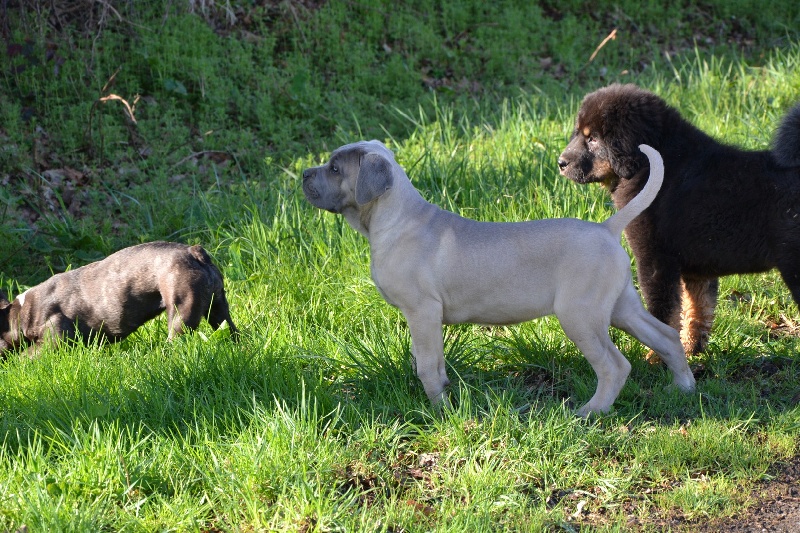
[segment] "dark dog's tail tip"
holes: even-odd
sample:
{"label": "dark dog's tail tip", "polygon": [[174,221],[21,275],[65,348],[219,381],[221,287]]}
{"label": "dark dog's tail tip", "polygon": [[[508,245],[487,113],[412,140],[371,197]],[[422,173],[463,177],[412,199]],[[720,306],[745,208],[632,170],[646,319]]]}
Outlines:
{"label": "dark dog's tail tip", "polygon": [[785,115],[775,135],[772,152],[778,164],[785,167],[795,167],[800,166],[800,104],[797,104]]}
{"label": "dark dog's tail tip", "polygon": [[201,245],[197,244],[189,247],[189,253],[196,259],[200,262],[208,264],[213,263],[210,257]]}

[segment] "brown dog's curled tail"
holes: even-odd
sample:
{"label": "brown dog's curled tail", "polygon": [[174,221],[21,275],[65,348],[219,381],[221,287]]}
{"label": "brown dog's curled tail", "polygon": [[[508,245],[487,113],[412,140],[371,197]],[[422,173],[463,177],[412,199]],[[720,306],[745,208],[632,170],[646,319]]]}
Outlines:
{"label": "brown dog's curled tail", "polygon": [[775,136],[773,143],[773,154],[778,164],[783,167],[790,168],[800,166],[800,104],[796,104],[785,116]]}
{"label": "brown dog's curled tail", "polygon": [[650,205],[656,197],[662,185],[664,173],[663,161],[659,152],[650,146],[642,143],[638,148],[648,157],[650,169],[650,176],[641,192],[620,210],[603,223],[613,234],[620,236],[625,227]]}

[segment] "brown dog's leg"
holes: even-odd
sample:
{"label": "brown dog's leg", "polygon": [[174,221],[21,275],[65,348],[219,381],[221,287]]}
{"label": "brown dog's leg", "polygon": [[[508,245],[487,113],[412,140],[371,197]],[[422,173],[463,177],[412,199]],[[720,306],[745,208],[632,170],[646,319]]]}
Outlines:
{"label": "brown dog's leg", "polygon": [[204,286],[195,280],[178,280],[170,283],[163,283],[160,289],[167,317],[168,331],[168,340],[172,340],[176,337],[184,333],[187,328],[190,332],[198,327],[210,304],[210,299],[203,296]]}
{"label": "brown dog's leg", "polygon": [[[672,268],[666,267],[656,268],[652,261],[640,260],[637,268],[640,287],[643,296],[649,313],[659,320],[679,332],[681,331],[681,283],[679,270],[676,266]],[[662,361],[652,349],[645,357],[652,364],[657,364]],[[666,260],[660,263],[667,264]]]}
{"label": "brown dog's leg", "polygon": [[[797,260],[788,260],[778,264],[778,268],[783,279],[790,291],[797,307],[800,308],[800,267]],[[800,247],[799,245],[797,253],[790,255],[790,257],[800,257]]]}
{"label": "brown dog's leg", "polygon": [[718,279],[684,279],[682,297],[681,330],[681,341],[688,356],[702,353],[707,346],[713,322],[718,293]]}

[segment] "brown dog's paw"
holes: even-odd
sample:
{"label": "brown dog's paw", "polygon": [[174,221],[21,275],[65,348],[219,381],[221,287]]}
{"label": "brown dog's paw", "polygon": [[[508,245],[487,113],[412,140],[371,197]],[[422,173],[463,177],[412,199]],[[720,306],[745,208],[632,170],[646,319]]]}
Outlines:
{"label": "brown dog's paw", "polygon": [[659,355],[653,350],[649,350],[647,354],[645,355],[645,359],[649,364],[654,365],[659,365],[663,363],[663,362]]}
{"label": "brown dog's paw", "polygon": [[687,358],[703,353],[708,345],[709,335],[707,332],[703,332],[697,335],[686,334],[685,330],[682,333],[681,339]]}
{"label": "brown dog's paw", "polygon": [[[708,334],[701,335],[697,337],[686,335],[682,331],[681,342],[688,360],[704,352],[707,346],[709,338]],[[654,365],[661,364],[662,361],[658,354],[652,350],[649,350],[645,356],[645,360]]]}

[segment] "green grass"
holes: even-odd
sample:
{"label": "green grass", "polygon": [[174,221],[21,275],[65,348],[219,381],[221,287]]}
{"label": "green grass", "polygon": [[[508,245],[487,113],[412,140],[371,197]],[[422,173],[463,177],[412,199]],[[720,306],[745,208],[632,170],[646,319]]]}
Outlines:
{"label": "green grass", "polygon": [[[421,2],[399,6],[329,3],[316,12],[288,2],[282,11],[244,28],[261,38],[255,44],[238,34],[212,31],[213,23],[180,9],[165,19],[120,4],[121,15],[145,28],[115,22],[90,38],[76,34],[59,76],[52,75],[52,63],[28,63],[26,56],[4,57],[0,106],[0,177],[11,185],[0,192],[0,287],[12,296],[64,267],[82,265],[122,246],[160,238],[204,243],[223,271],[234,318],[243,335],[238,346],[206,326],[169,344],[164,318],[152,321],[117,346],[48,348],[34,361],[13,355],[0,364],[0,532],[27,525],[30,531],[368,531],[659,530],[674,520],[699,523],[744,512],[754,483],[769,477],[776,464],[798,453],[800,360],[798,331],[772,326],[799,322],[798,310],[777,273],[723,278],[711,348],[691,363],[703,366],[695,395],[668,391],[669,372],[644,362],[646,348],[620,331],[612,336],[634,368],[611,414],[584,422],[572,414],[595,390],[595,374],[552,317],[504,329],[464,325],[445,328],[445,346],[455,406],[439,411],[430,407],[410,365],[410,340],[403,316],[380,298],[369,277],[368,243],[339,217],[315,209],[303,199],[298,176],[339,144],[366,137],[386,140],[425,199],[481,221],[573,216],[601,221],[614,211],[601,188],[578,186],[558,176],[556,163],[584,92],[613,80],[634,81],[662,95],[700,128],[724,140],[751,148],[766,147],[784,110],[800,98],[800,41],[795,4],[731,2],[703,10],[687,3],[678,30],[662,28],[673,9],[647,4],[640,19],[627,1],[613,5],[597,20],[582,14],[582,3],[564,2],[557,9],[503,4],[490,14],[477,3],[445,3],[440,10]],[[120,61],[124,64],[113,90],[129,99],[137,92],[150,97],[137,107],[139,142],[130,135],[116,101],[95,108],[91,149],[82,146],[91,107]],[[47,187],[65,204],[64,189],[42,185],[56,168],[75,168],[88,177],[80,212],[71,214],[38,198]],[[735,19],[759,44],[740,52],[723,43],[691,45],[698,20],[726,35]],[[447,83],[432,93],[422,77],[477,80],[484,89],[475,95]],[[612,23],[626,30],[589,65],[585,63]],[[549,55],[567,67],[561,77],[539,70],[538,58]],[[22,120],[30,91],[38,95],[35,119]],[[18,219],[23,207],[42,211],[33,225]],[[43,25],[34,47],[56,40]],[[34,147],[45,148],[46,160],[36,160]],[[9,66],[27,67],[12,76]]]}

